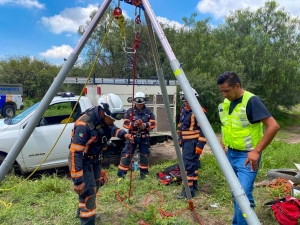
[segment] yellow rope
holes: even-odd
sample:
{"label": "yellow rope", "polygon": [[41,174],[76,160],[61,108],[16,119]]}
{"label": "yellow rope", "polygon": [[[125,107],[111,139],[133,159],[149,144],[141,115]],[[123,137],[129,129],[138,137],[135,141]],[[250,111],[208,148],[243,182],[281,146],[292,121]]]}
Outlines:
{"label": "yellow rope", "polygon": [[[100,54],[103,47],[105,41],[109,32],[110,27],[114,18],[112,15],[107,31],[105,34],[98,52],[90,72],[87,78],[83,88],[79,96],[78,100],[75,105],[71,114],[69,117],[70,120],[72,116],[84,91],[84,89],[86,86],[93,72],[98,58]],[[66,123],[58,138],[54,144],[51,149],[46,156],[39,165],[28,177],[18,184],[10,188],[4,189],[0,189],[0,191],[8,191],[13,189],[19,186],[29,179],[41,166],[45,161],[48,157],[56,145],[58,141],[62,135],[68,123]],[[1,201],[5,206],[8,206],[10,204],[7,204]]]}
{"label": "yellow rope", "polygon": [[120,29],[120,35],[123,40],[124,38],[125,40],[126,36],[124,25],[125,19],[123,15],[120,15],[118,19],[118,25]]}
{"label": "yellow rope", "polygon": [[5,207],[5,211],[12,206],[12,203],[6,203],[0,200],[0,204],[1,202]]}

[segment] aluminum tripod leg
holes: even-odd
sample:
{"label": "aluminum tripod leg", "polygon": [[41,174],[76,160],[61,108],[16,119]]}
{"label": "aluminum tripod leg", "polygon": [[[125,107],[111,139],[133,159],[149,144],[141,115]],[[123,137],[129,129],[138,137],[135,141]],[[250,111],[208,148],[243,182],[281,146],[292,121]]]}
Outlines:
{"label": "aluminum tripod leg", "polygon": [[[162,29],[156,19],[156,17],[148,1],[149,0],[142,0],[142,2],[146,12],[146,14],[149,18],[154,29],[170,62],[170,65],[176,78],[179,82],[180,86],[184,93],[185,97],[188,101],[192,109],[195,114],[197,121],[200,121],[201,127],[211,148],[222,171],[227,181],[238,204],[242,211],[247,223],[253,225],[259,225],[260,223],[254,211],[250,206],[250,203],[228,160],[223,150],[220,145],[218,140],[199,103],[185,75],[183,70],[180,65],[173,52]],[[176,142],[176,139],[173,141]]]}
{"label": "aluminum tripod leg", "polygon": [[156,71],[159,79],[159,82],[162,93],[167,116],[171,130],[172,137],[174,141],[174,144],[178,162],[180,169],[181,175],[184,185],[188,200],[192,198],[189,186],[182,156],[180,149],[180,147],[177,141],[177,136],[175,124],[173,122],[172,112],[171,111],[169,99],[165,82],[163,71],[159,62],[159,59],[157,50],[155,42],[152,28],[151,23],[147,14],[145,12],[145,15],[148,31],[150,43],[155,63],[156,67]]}
{"label": "aluminum tripod leg", "polygon": [[72,68],[84,46],[88,40],[100,19],[109,5],[112,0],[104,0],[103,4],[101,5],[96,14],[92,20],[80,41],[75,48],[54,80],[54,81],[46,93],[39,106],[30,120],[26,126],[23,132],[21,132],[20,136],[16,143],[15,143],[3,162],[0,167],[0,183],[5,177],[5,176],[11,167],[24,146],[35,128],[39,121],[51,102],[54,97],[58,91],[61,85]]}

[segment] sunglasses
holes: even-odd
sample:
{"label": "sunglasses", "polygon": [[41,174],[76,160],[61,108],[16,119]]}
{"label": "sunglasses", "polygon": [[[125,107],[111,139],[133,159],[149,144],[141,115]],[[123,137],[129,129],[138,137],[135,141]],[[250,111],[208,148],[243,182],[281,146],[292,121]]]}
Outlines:
{"label": "sunglasses", "polygon": [[109,105],[106,103],[102,103],[102,104],[104,111],[105,115],[113,120],[119,120],[123,119],[124,116],[126,111],[124,108],[124,110],[120,112],[112,113],[111,112],[109,109]]}
{"label": "sunglasses", "polygon": [[135,99],[134,97],[134,102],[137,103],[144,103],[145,102],[145,98],[141,97],[136,97]]}

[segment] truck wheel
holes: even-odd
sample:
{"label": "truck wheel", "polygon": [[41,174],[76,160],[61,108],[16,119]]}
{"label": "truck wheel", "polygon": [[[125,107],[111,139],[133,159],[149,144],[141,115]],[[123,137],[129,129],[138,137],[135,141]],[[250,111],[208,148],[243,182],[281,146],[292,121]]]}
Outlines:
{"label": "truck wheel", "polygon": [[15,108],[11,105],[5,105],[2,110],[2,116],[5,117],[13,117],[15,114]]}
{"label": "truck wheel", "polygon": [[[1,154],[0,155],[0,166],[4,160],[6,156],[5,156]],[[14,170],[13,166],[12,166],[7,173],[7,175],[12,174]]]}

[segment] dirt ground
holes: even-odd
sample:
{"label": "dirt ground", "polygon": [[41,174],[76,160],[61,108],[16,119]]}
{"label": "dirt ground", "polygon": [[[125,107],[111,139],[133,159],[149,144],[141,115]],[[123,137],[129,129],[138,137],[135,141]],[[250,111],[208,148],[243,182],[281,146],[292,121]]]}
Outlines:
{"label": "dirt ground", "polygon": [[[151,156],[150,165],[153,164],[155,164],[166,161],[167,160],[173,160],[177,158],[175,149],[174,144],[172,140],[169,140],[163,143],[159,143],[151,147]],[[206,144],[203,151],[203,154],[207,153],[211,154],[212,152],[210,147],[209,144]],[[220,135],[217,135],[218,140],[220,139]]]}

